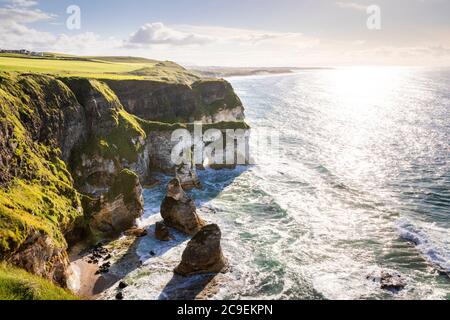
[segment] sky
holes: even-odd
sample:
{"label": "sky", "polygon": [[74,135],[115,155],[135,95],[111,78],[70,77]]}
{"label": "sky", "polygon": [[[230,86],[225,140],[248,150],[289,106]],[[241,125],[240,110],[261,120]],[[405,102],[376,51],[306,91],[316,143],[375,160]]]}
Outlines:
{"label": "sky", "polygon": [[[69,0],[0,0],[0,48],[58,52],[85,55],[117,55],[138,56],[163,60],[172,60],[187,66],[290,67],[366,65],[407,65],[450,66],[450,0],[157,0]],[[80,10],[72,11],[73,5]]]}

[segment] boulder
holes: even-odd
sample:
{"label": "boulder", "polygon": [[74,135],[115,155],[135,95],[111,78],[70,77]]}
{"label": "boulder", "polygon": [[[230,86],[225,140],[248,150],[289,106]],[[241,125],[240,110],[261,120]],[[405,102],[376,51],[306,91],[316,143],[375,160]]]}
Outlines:
{"label": "boulder", "polygon": [[407,283],[403,276],[399,273],[395,271],[389,270],[382,270],[373,273],[367,276],[367,279],[375,283],[379,284],[381,289],[393,292],[395,293],[402,290],[406,287]]}
{"label": "boulder", "polygon": [[402,276],[400,274],[396,273],[392,273],[384,271],[382,271],[381,274],[381,289],[391,291],[399,291],[405,288],[406,287],[406,283]]}
{"label": "boulder", "polygon": [[161,205],[161,215],[166,225],[174,228],[189,235],[195,235],[206,223],[197,215],[196,208],[194,201],[187,196],[182,187],[179,179],[175,178],[169,182],[166,196]]}
{"label": "boulder", "polygon": [[170,233],[168,228],[166,227],[164,223],[160,222],[157,222],[155,226],[155,236],[157,240],[162,241],[170,241],[171,239]]}
{"label": "boulder", "polygon": [[226,270],[227,262],[222,252],[221,245],[221,230],[215,223],[204,227],[198,232],[188,244],[182,256],[182,261],[173,272],[183,276],[187,276],[199,274],[216,273]]}
{"label": "boulder", "polygon": [[200,189],[202,189],[202,186],[197,174],[196,169],[194,168],[189,164],[184,164],[175,169],[176,173],[175,171],[176,176],[179,180],[183,189],[186,190],[190,190],[195,188]]}
{"label": "boulder", "polygon": [[147,236],[148,233],[147,230],[140,228],[134,227],[130,229],[129,229],[124,232],[125,235],[129,237],[134,237],[138,238],[142,237]]}

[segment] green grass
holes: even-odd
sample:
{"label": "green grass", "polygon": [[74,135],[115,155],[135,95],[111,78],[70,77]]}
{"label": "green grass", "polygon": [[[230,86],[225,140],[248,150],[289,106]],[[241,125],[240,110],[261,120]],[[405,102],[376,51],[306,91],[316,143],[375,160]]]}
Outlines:
{"label": "green grass", "polygon": [[9,141],[14,144],[15,148],[2,150],[4,153],[14,152],[7,166],[15,170],[14,175],[7,185],[0,188],[0,257],[18,249],[27,239],[31,234],[37,232],[49,235],[54,244],[61,248],[66,247],[64,232],[75,218],[82,214],[78,210],[80,203],[78,194],[74,188],[72,178],[64,162],[59,158],[60,152],[57,147],[33,141],[27,128],[21,120],[28,119],[27,123],[34,123],[39,117],[37,110],[28,103],[31,99],[25,90],[32,90],[35,95],[43,99],[43,90],[54,85],[60,86],[60,99],[67,88],[61,83],[46,77],[37,78],[9,75],[2,73],[0,77],[0,125],[11,130]]}
{"label": "green grass", "polygon": [[10,266],[4,263],[0,263],[0,300],[8,300],[6,301],[14,300],[79,300],[79,298],[67,291],[42,278],[32,275],[23,270]]}
{"label": "green grass", "polygon": [[58,77],[76,77],[96,79],[115,80],[148,80],[177,83],[191,83],[199,79],[198,76],[191,73],[182,67],[172,62],[161,62],[144,58],[126,57],[81,57],[62,55],[55,55],[55,57],[33,57],[15,54],[0,54],[0,71],[4,71],[26,73],[36,73],[49,74]]}

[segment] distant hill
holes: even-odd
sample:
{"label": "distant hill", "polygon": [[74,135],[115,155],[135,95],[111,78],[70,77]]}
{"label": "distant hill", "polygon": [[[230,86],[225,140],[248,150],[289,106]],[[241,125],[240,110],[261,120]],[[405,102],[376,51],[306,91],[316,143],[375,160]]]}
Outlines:
{"label": "distant hill", "polygon": [[283,67],[254,68],[248,67],[194,67],[189,70],[204,77],[211,77],[215,78],[237,76],[263,75],[266,74],[275,74],[292,73],[295,68]]}
{"label": "distant hill", "polygon": [[189,68],[190,71],[203,77],[219,78],[237,76],[248,76],[261,75],[280,74],[284,74],[293,73],[302,70],[329,69],[330,68],[316,67],[263,67],[259,68],[245,67],[219,67],[214,66],[210,67],[195,67]]}
{"label": "distant hill", "polygon": [[139,57],[125,56],[90,56],[86,57],[82,57],[92,60],[96,60],[109,62],[124,63],[158,63],[159,61],[151,59],[143,58]]}

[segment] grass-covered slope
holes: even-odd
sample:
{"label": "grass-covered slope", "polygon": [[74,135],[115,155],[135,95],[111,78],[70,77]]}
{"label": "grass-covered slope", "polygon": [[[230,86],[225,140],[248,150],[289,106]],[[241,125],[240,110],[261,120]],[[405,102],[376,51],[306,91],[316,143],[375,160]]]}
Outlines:
{"label": "grass-covered slope", "polygon": [[191,83],[199,79],[197,75],[172,62],[162,62],[143,58],[127,57],[84,57],[50,54],[44,57],[33,57],[22,55],[0,54],[0,70],[12,72],[29,72],[45,74],[49,74],[57,77],[62,76],[80,77],[94,79],[137,80],[148,80],[173,83]]}
{"label": "grass-covered slope", "polygon": [[30,274],[23,270],[8,265],[4,263],[0,263],[0,300],[78,300],[79,298],[65,290],[55,285],[51,282],[42,278]]}
{"label": "grass-covered slope", "polygon": [[[191,125],[179,123],[167,123],[143,120],[126,111],[113,90],[106,83],[94,79],[74,78],[63,78],[59,80],[50,76],[30,74],[0,73],[0,225],[0,254],[4,256],[19,250],[31,234],[40,233],[47,235],[59,246],[65,247],[64,233],[69,230],[73,221],[81,215],[79,196],[74,187],[74,181],[63,159],[63,153],[70,154],[73,147],[76,152],[72,154],[72,163],[81,163],[81,155],[94,156],[132,163],[136,161],[148,134],[155,131],[172,131],[179,128],[191,129]],[[205,128],[249,128],[244,122],[233,122],[205,126]],[[236,105],[239,101],[234,93],[226,97],[225,102]],[[211,87],[208,83],[199,83],[193,91],[200,90],[202,86]],[[208,92],[204,90],[205,102],[208,98]],[[223,89],[232,92],[231,87]]]}
{"label": "grass-covered slope", "polygon": [[[41,234],[49,237],[53,245],[62,248],[66,247],[64,235],[76,218],[81,215],[79,197],[73,186],[72,178],[61,158],[57,132],[52,132],[52,129],[58,130],[63,128],[54,126],[63,120],[57,117],[62,111],[58,109],[52,110],[51,107],[57,108],[55,101],[67,106],[74,101],[67,88],[63,83],[48,77],[38,77],[0,73],[0,209],[0,257],[4,258],[18,251],[26,242],[29,237]],[[53,87],[55,96],[49,97],[45,91]],[[53,123],[42,123],[45,116],[53,120]]]}

